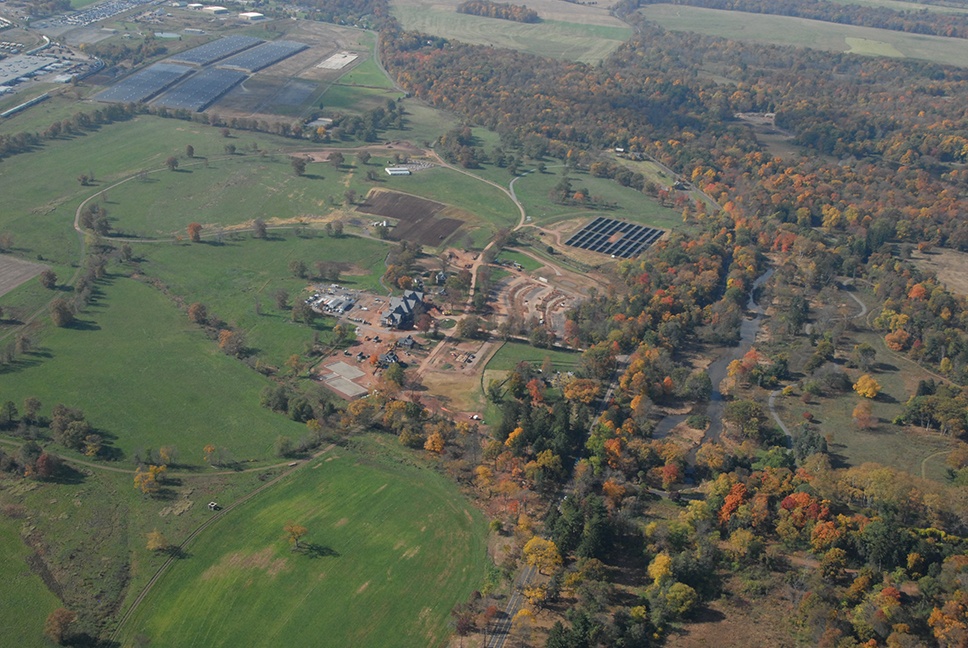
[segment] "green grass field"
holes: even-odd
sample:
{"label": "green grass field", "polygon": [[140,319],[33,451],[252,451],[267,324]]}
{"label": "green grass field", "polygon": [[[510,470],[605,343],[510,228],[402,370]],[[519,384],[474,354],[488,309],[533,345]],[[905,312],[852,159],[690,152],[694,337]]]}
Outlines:
{"label": "green grass field", "polygon": [[[259,218],[268,221],[274,219],[317,218],[333,211],[331,198],[340,203],[354,173],[318,163],[307,165],[305,176],[294,175],[288,155],[235,155],[230,157],[222,156],[206,161],[182,159],[178,171],[161,170],[148,174],[145,180],[135,178],[109,191],[106,205],[114,229],[130,236],[155,237],[186,236],[186,225],[198,221],[211,231],[214,226],[232,226]],[[367,188],[358,184],[360,192]]]}
{"label": "green grass field", "polygon": [[389,178],[382,186],[431,199],[466,210],[491,226],[492,233],[500,228],[511,227],[517,224],[519,217],[518,209],[507,195],[498,189],[464,173],[444,168],[438,168],[405,176]]}
{"label": "green grass field", "polygon": [[615,205],[614,209],[592,210],[573,205],[558,205],[549,199],[549,194],[561,179],[561,168],[551,168],[545,173],[530,173],[515,183],[515,193],[524,205],[534,225],[540,225],[578,216],[594,215],[633,221],[666,229],[682,227],[681,211],[663,207],[653,199],[634,189],[623,187],[612,180],[590,176],[586,173],[570,172],[569,177],[573,191],[586,187],[591,195],[602,197],[606,202]]}
{"label": "green grass field", "polygon": [[930,36],[863,27],[850,26],[798,18],[716,10],[694,7],[662,4],[649,6],[639,10],[648,18],[673,31],[692,31],[737,40],[869,55],[922,59],[948,65],[968,67],[968,40]]}
{"label": "green grass field", "polygon": [[4,634],[17,645],[25,648],[42,647],[51,645],[43,636],[43,629],[46,616],[62,605],[47,588],[39,577],[32,572],[25,559],[31,552],[21,539],[18,531],[19,523],[0,517],[0,580],[3,584],[3,603],[0,607],[0,625]]}
{"label": "green grass field", "polygon": [[882,7],[898,11],[907,12],[926,12],[939,13],[962,14],[968,13],[968,9],[947,5],[938,5],[915,2],[906,2],[902,0],[831,0],[835,3],[848,5],[852,4],[856,5],[872,7]]}
{"label": "green grass field", "polygon": [[527,24],[456,13],[453,7],[429,7],[398,3],[393,8],[393,13],[407,29],[444,37],[472,44],[519,50],[546,57],[595,63],[606,58],[631,36],[632,30],[628,27],[547,20],[534,24]]}
{"label": "green grass field", "polygon": [[[388,248],[387,244],[378,241],[347,236],[339,239],[329,238],[322,234],[312,238],[299,238],[290,230],[273,231],[271,240],[253,240],[247,233],[235,241],[227,239],[223,245],[194,244],[190,245],[141,245],[136,250],[147,259],[142,265],[143,272],[162,281],[187,303],[200,302],[220,318],[245,332],[248,342],[257,352],[258,357],[272,366],[281,367],[289,355],[302,353],[317,331],[325,342],[336,320],[332,318],[320,318],[313,329],[291,321],[290,311],[276,309],[274,294],[280,289],[289,292],[291,303],[309,296],[310,280],[293,277],[288,268],[289,260],[303,260],[313,273],[315,261],[351,262],[355,267],[344,273],[339,282],[347,288],[381,290],[379,280],[385,270],[384,261]],[[256,313],[256,300],[261,304],[261,314]]]}
{"label": "green grass field", "polygon": [[[154,645],[189,646],[312,646],[442,646],[449,635],[450,609],[480,585],[484,569],[484,527],[479,514],[460,497],[446,480],[435,472],[387,460],[378,462],[338,449],[230,513],[189,546],[190,558],[176,563],[154,589],[124,631],[124,645],[130,645],[136,636],[148,636]],[[309,529],[303,541],[310,549],[291,552],[283,527],[290,520]]]}
{"label": "green grass field", "polygon": [[[497,260],[515,262],[521,265],[526,272],[534,272],[545,265],[530,256],[514,250],[504,249],[498,255]],[[492,277],[496,281],[496,274],[492,272]],[[505,275],[509,274],[505,272]]]}
{"label": "green grass field", "polygon": [[529,362],[539,367],[546,357],[551,359],[553,369],[562,372],[573,371],[578,367],[581,353],[574,351],[568,351],[553,349],[540,349],[524,343],[516,342],[506,342],[490,360],[485,368],[489,371],[509,371],[513,369],[521,362]]}
{"label": "green grass field", "polygon": [[104,297],[81,314],[78,328],[49,330],[41,337],[37,351],[22,357],[15,368],[0,375],[0,398],[20,403],[28,396],[39,397],[47,413],[56,402],[83,409],[92,425],[100,429],[129,458],[135,450],[171,444],[178,447],[186,463],[201,464],[201,448],[208,443],[226,447],[237,461],[270,457],[276,436],[283,434],[298,438],[305,428],[259,406],[260,392],[270,382],[238,361],[221,353],[213,343],[158,291],[134,280],[117,277],[104,287]]}

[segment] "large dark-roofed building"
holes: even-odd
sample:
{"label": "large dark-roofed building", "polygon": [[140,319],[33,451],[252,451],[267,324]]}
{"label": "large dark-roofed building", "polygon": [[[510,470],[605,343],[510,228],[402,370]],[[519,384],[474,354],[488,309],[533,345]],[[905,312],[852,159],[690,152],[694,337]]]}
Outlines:
{"label": "large dark-roofed building", "polygon": [[631,258],[639,255],[663,235],[663,230],[602,217],[594,220],[565,241],[566,245],[619,258]]}
{"label": "large dark-roofed building", "polygon": [[167,63],[157,63],[129,76],[113,86],[96,95],[97,100],[106,102],[123,103],[137,103],[147,101],[194,71],[191,67]]}
{"label": "large dark-roofed building", "polygon": [[232,70],[210,68],[199,72],[160,96],[154,103],[172,109],[184,109],[196,112],[201,112],[246,78],[246,73]]}
{"label": "large dark-roofed building", "polygon": [[264,42],[262,39],[246,36],[231,36],[216,40],[169,57],[166,61],[182,63],[199,66],[205,66]]}
{"label": "large dark-roofed building", "polygon": [[217,67],[236,69],[251,73],[258,71],[285,59],[309,47],[301,42],[281,40],[283,41],[267,42],[237,54],[219,63]]}

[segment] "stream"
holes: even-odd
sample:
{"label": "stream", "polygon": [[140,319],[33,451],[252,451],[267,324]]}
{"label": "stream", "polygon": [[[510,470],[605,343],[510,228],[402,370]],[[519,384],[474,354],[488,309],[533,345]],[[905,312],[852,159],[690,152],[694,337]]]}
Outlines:
{"label": "stream", "polygon": [[[720,384],[727,374],[729,364],[733,361],[742,358],[752,346],[762,323],[764,311],[755,300],[756,291],[773,275],[774,270],[771,268],[755,280],[751,288],[746,308],[754,316],[745,318],[741,321],[739,344],[727,350],[711,363],[707,370],[712,384],[712,392],[706,411],[710,423],[701,442],[689,452],[689,464],[694,463],[695,454],[702,443],[719,441],[723,430],[722,419],[726,401],[719,389]],[[689,414],[667,416],[658,423],[653,432],[653,438],[665,438],[679,424],[686,420]]]}

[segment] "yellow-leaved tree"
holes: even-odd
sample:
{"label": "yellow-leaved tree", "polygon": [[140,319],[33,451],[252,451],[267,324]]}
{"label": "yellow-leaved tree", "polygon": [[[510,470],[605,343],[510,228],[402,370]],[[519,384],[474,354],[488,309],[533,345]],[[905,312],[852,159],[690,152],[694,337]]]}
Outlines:
{"label": "yellow-leaved tree", "polygon": [[863,374],[853,386],[853,390],[863,397],[872,399],[875,398],[882,388],[873,377],[868,374]]}

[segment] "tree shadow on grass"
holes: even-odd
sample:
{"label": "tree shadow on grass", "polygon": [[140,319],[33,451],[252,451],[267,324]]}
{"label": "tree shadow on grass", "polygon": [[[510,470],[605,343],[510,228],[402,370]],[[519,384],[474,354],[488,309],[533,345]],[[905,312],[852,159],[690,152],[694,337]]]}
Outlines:
{"label": "tree shadow on grass", "polygon": [[317,543],[304,543],[301,550],[304,554],[313,559],[325,557],[338,557],[342,554],[330,547],[324,546]]}

